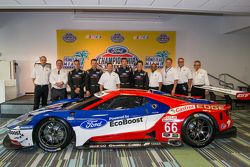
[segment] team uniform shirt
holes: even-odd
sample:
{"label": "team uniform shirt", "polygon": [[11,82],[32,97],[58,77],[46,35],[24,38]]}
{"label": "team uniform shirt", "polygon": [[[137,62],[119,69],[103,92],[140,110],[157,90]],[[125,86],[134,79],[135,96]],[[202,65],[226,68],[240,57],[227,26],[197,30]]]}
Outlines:
{"label": "team uniform shirt", "polygon": [[160,72],[156,71],[149,73],[149,87],[159,87],[159,83],[162,82],[162,76]]}
{"label": "team uniform shirt", "polygon": [[94,93],[99,92],[99,86],[98,82],[102,74],[102,71],[99,69],[94,69],[92,68],[86,71],[87,76],[86,74],[86,90],[91,92]]}
{"label": "team uniform shirt", "polygon": [[121,84],[122,89],[123,88],[128,88],[132,86],[133,74],[133,70],[129,67],[119,67],[121,68],[117,68],[115,72],[119,75]]}
{"label": "team uniform shirt", "polygon": [[[63,89],[67,87],[68,75],[67,71],[63,69],[59,70],[57,69],[53,69],[51,72],[49,79],[50,82],[53,88],[58,89]],[[61,82],[65,83],[63,84],[63,88],[62,86],[61,88],[55,85],[57,82]]]}
{"label": "team uniform shirt", "polygon": [[191,71],[188,67],[184,66],[180,68],[179,66],[177,69],[176,68],[178,75],[178,84],[180,84],[187,83],[189,79],[192,79],[192,75]]}
{"label": "team uniform shirt", "polygon": [[165,69],[167,68],[163,68],[161,72],[162,75],[163,85],[170,85],[174,84],[174,81],[177,80],[178,80],[178,75],[177,70],[173,67],[168,67],[170,68]]}
{"label": "team uniform shirt", "polygon": [[31,78],[32,78],[36,79],[34,81],[35,85],[49,85],[49,78],[51,70],[47,66],[37,65],[36,65],[33,70]]}
{"label": "team uniform shirt", "polygon": [[193,70],[192,73],[193,81],[192,79],[192,84],[195,85],[200,85],[198,86],[207,85],[208,87],[209,83],[207,71],[202,69],[198,69],[197,71]]}
{"label": "team uniform shirt", "polygon": [[103,73],[98,83],[101,85],[103,85],[104,89],[113,90],[117,89],[117,86],[115,85],[120,84],[120,80],[118,74],[114,72],[108,73],[110,72],[106,72],[104,73]]}
{"label": "team uniform shirt", "polygon": [[86,74],[83,70],[79,69],[78,70],[74,69],[75,70],[70,71],[68,75],[68,83],[71,89],[72,92],[75,88],[81,88],[82,90],[85,85]]}
{"label": "team uniform shirt", "polygon": [[146,72],[142,70],[140,71],[136,70],[136,72],[135,70],[133,75],[134,79],[134,87],[138,89],[148,89],[149,84],[149,80],[147,72]]}

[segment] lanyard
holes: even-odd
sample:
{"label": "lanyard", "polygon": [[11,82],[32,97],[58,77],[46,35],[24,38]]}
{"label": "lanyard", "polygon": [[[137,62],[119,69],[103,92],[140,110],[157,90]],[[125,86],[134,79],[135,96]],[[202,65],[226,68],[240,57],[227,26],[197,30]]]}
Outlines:
{"label": "lanyard", "polygon": [[168,71],[173,67],[169,67],[171,68],[165,69],[165,78],[167,78],[167,75]]}

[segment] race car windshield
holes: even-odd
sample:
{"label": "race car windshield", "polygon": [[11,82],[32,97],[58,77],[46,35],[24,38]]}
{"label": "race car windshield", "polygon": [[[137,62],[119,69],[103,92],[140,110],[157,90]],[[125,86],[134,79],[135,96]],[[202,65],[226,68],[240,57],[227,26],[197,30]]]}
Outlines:
{"label": "race car windshield", "polygon": [[65,108],[65,110],[80,110],[100,100],[101,100],[101,99],[95,96],[92,97],[87,99],[86,99],[80,102],[77,102]]}

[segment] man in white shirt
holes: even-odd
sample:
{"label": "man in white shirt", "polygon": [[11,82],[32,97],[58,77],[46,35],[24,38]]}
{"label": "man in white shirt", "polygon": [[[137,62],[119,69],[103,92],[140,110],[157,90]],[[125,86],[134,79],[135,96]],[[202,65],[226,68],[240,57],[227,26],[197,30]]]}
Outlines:
{"label": "man in white shirt", "polygon": [[192,79],[193,77],[192,84],[191,95],[193,96],[197,96],[203,98],[204,100],[205,96],[205,91],[204,89],[196,88],[197,87],[207,85],[205,86],[209,86],[209,83],[207,71],[203,69],[201,69],[201,62],[198,60],[197,59],[194,63],[194,70],[192,72]]}
{"label": "man in white shirt", "polygon": [[104,73],[102,75],[98,83],[99,85],[100,83],[100,91],[107,90],[112,90],[119,89],[120,87],[120,81],[119,77],[117,73],[113,72],[113,67],[112,63],[108,63],[107,66],[107,71]]}
{"label": "man in white shirt", "polygon": [[54,101],[63,99],[67,98],[67,93],[66,88],[67,86],[68,74],[66,70],[62,69],[63,65],[63,61],[59,59],[59,60],[56,61],[56,68],[51,71],[50,77],[49,79],[52,87],[51,92],[51,99],[54,103]]}
{"label": "man in white shirt", "polygon": [[49,79],[50,71],[51,71],[49,67],[46,66],[47,59],[45,56],[41,56],[40,59],[40,64],[35,64],[31,77],[33,82],[35,86],[34,95],[34,105],[33,109],[35,110],[39,108],[40,102],[42,98],[42,105],[43,107],[47,105],[48,93]]}
{"label": "man in white shirt", "polygon": [[162,78],[163,82],[162,91],[170,94],[173,96],[175,95],[176,88],[178,80],[178,75],[176,70],[173,66],[172,68],[172,60],[171,58],[167,58],[166,61],[166,67],[162,69],[161,74],[162,74]]}
{"label": "man in white shirt", "polygon": [[156,63],[152,63],[151,66],[151,72],[149,74],[149,87],[150,89],[161,90],[162,84],[162,77],[161,73],[157,71],[157,65]]}
{"label": "man in white shirt", "polygon": [[179,58],[178,61],[177,74],[178,72],[178,81],[176,90],[176,94],[178,94],[188,96],[188,92],[191,91],[192,79],[192,75],[191,71],[188,67],[184,66],[184,58]]}

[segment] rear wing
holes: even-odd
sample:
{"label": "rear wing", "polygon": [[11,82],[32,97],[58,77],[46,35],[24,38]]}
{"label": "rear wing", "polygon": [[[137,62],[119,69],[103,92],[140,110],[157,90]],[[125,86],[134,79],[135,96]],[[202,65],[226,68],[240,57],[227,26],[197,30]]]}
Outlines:
{"label": "rear wing", "polygon": [[242,91],[234,90],[222,88],[210,86],[194,86],[197,88],[208,90],[217,92],[222,93],[229,95],[232,95],[236,97],[236,99],[241,100],[250,100],[250,92],[246,92]]}

